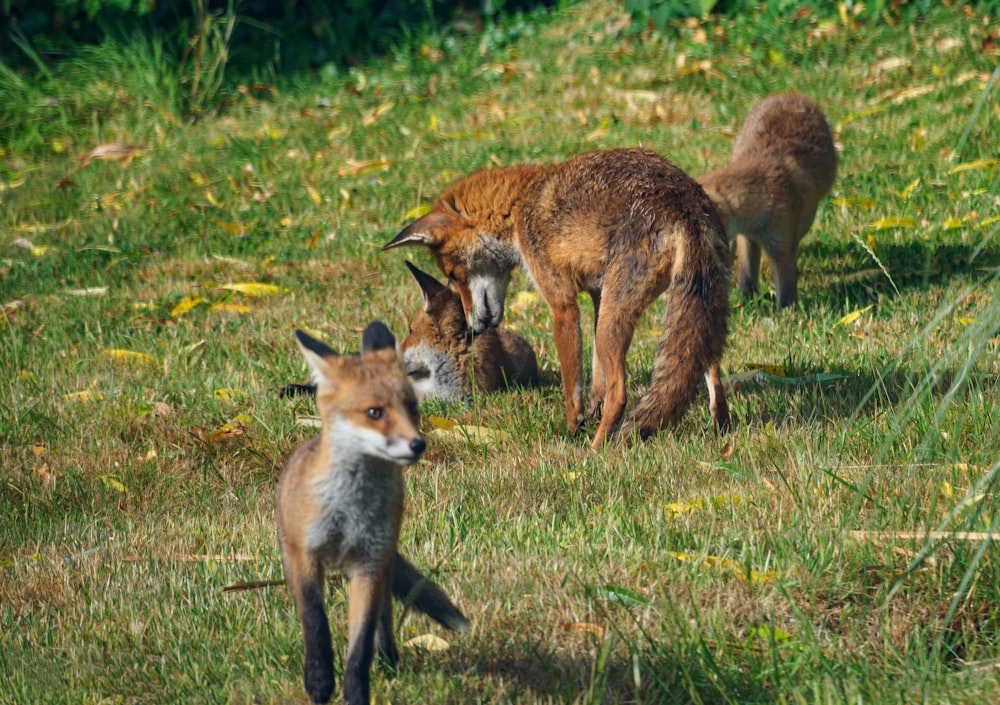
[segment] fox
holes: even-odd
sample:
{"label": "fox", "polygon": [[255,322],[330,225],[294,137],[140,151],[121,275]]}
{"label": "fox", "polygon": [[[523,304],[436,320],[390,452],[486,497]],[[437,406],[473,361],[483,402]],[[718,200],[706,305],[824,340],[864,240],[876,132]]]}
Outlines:
{"label": "fox", "polygon": [[446,628],[463,634],[469,630],[466,618],[439,586],[432,582],[397,551],[404,501],[402,469],[418,461],[427,445],[420,431],[416,395],[404,372],[394,336],[383,323],[373,322],[364,330],[360,354],[340,355],[299,329],[295,335],[316,386],[317,405],[321,418],[321,432],[292,452],[281,473],[277,491],[277,525],[285,577],[300,618],[305,648],[304,686],[313,703],[328,703],[334,688],[333,656],[330,629],[324,605],[324,577],[326,569],[343,571],[349,581],[348,652],[344,675],[344,701],[350,705],[369,705],[370,671],[376,650],[389,667],[395,667],[400,656],[394,639],[391,595],[408,602]]}
{"label": "fox", "polygon": [[[646,437],[679,420],[694,401],[701,376],[708,382],[711,414],[718,429],[729,429],[730,417],[720,374],[721,359],[726,340],[732,256],[718,210],[692,177],[660,155],[639,147],[588,152],[557,164],[525,164],[484,169],[456,181],[439,196],[428,212],[407,226],[381,249],[409,246],[426,246],[461,298],[471,328],[476,335],[501,324],[506,293],[513,269],[523,267],[552,312],[554,339],[560,366],[568,430],[575,433],[588,415],[601,414],[591,445],[597,449],[616,436]],[[648,390],[626,414],[625,362],[640,315],[665,291],[666,313]],[[586,413],[583,402],[581,329],[578,293],[589,293],[594,309],[594,347],[591,388]]]}
{"label": "fox", "polygon": [[728,164],[697,179],[719,209],[729,238],[736,250],[738,262],[738,284],[743,296],[750,297],[757,293],[762,249],[771,263],[779,310],[796,302],[798,285],[797,252],[799,243],[812,226],[819,202],[831,189],[836,178],[838,159],[830,129],[822,111],[814,101],[798,93],[782,93],[767,97],[752,109],[734,143],[731,159]]}
{"label": "fox", "polygon": [[430,399],[452,400],[469,398],[473,391],[490,392],[513,386],[531,386],[538,381],[538,365],[534,350],[524,338],[508,328],[487,328],[475,337],[471,334],[459,294],[407,260],[407,267],[420,288],[422,303],[411,319],[407,336],[402,340],[401,348],[407,373],[420,402]]}

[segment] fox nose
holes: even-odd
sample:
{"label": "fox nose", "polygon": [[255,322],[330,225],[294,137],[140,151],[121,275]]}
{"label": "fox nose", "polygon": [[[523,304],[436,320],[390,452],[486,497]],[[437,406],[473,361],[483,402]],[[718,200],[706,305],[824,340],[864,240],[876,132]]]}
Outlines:
{"label": "fox nose", "polygon": [[419,455],[423,453],[427,446],[425,438],[423,436],[419,436],[409,441],[409,447],[410,449],[415,455]]}

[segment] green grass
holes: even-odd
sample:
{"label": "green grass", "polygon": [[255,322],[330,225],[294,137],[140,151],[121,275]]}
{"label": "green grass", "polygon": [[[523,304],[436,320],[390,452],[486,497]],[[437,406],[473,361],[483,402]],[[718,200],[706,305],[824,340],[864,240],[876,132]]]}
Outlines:
{"label": "green grass", "polygon": [[[778,315],[770,299],[734,303],[723,372],[735,382],[729,401],[739,423],[729,437],[715,437],[703,398],[677,428],[635,447],[596,453],[565,430],[549,312],[540,300],[509,308],[507,321],[532,341],[550,384],[539,389],[481,397],[471,406],[433,404],[424,412],[500,431],[483,446],[432,432],[427,458],[409,473],[403,550],[443,584],[470,617],[472,634],[458,638],[411,614],[398,625],[401,641],[431,631],[449,640],[447,652],[405,648],[399,673],[375,678],[382,703],[982,703],[999,697],[1000,576],[993,543],[953,532],[996,532],[1000,401],[997,184],[996,149],[1000,139],[1000,102],[987,81],[997,66],[993,24],[956,6],[889,22],[862,14],[846,26],[831,14],[780,22],[754,13],[699,25],[683,24],[661,32],[616,28],[620,5],[591,0],[466,41],[435,37],[332,81],[305,77],[231,92],[191,124],[177,76],[156,61],[155,45],[102,50],[33,81],[1,71],[0,219],[0,380],[0,703],[303,702],[301,633],[284,587],[223,593],[227,584],[281,578],[272,504],[282,459],[315,431],[296,422],[314,411],[308,400],[279,400],[276,389],[306,376],[291,331],[305,325],[337,349],[356,350],[363,326],[378,317],[401,336],[420,297],[400,259],[436,271],[424,252],[377,252],[408,222],[407,212],[429,201],[455,177],[495,164],[561,160],[582,151],[643,143],[696,175],[724,163],[743,115],[767,93],[796,88],[824,106],[841,150],[838,180],[800,251],[800,303]],[[645,317],[629,355],[633,398],[647,381],[660,308]],[[338,659],[346,650],[346,592],[334,579],[328,603]],[[143,146],[128,163],[77,160],[105,142]],[[240,281],[274,284],[280,292],[255,298],[219,288]],[[747,374],[753,365],[782,366],[773,376]],[[171,312],[191,295],[205,300],[184,313]],[[889,218],[912,218],[897,227],[870,227]],[[518,273],[511,295],[531,287]],[[117,348],[150,358],[115,358]]]}

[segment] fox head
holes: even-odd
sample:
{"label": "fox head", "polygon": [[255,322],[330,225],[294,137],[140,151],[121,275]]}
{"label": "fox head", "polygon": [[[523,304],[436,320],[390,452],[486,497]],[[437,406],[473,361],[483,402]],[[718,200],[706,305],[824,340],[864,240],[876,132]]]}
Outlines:
{"label": "fox head", "polygon": [[457,356],[470,346],[470,332],[459,294],[407,261],[407,266],[420,287],[423,304],[414,314],[410,322],[408,334],[401,344],[406,370],[419,400],[430,398],[448,399],[463,398],[470,390],[460,371]]}
{"label": "fox head", "polygon": [[504,301],[512,270],[522,262],[513,238],[512,193],[512,177],[516,176],[515,167],[480,171],[453,184],[435,203],[430,211],[407,227],[381,249],[386,250],[405,245],[422,245],[428,247],[441,269],[460,296],[469,325],[476,334],[501,324],[504,312]]}
{"label": "fox head", "polygon": [[360,355],[340,355],[302,331],[296,330],[297,341],[309,367],[316,387],[317,406],[322,420],[323,432],[336,447],[350,448],[354,452],[404,465],[415,463],[426,448],[426,442],[418,428],[419,418],[415,393],[404,372],[393,335],[381,322],[373,322],[364,330]]}

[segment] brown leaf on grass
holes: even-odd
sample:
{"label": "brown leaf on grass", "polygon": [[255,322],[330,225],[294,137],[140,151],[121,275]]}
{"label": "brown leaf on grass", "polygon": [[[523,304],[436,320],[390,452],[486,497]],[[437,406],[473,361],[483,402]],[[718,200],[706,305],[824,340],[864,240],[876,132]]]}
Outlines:
{"label": "brown leaf on grass", "polygon": [[363,116],[362,123],[366,127],[371,125],[379,119],[384,114],[394,107],[394,101],[387,101],[369,111]]}
{"label": "brown leaf on grass", "polygon": [[55,485],[57,477],[56,473],[52,470],[47,462],[43,462],[41,466],[36,469],[36,472],[42,481],[43,485],[46,489],[53,487]]}
{"label": "brown leaf on grass", "polygon": [[25,305],[24,301],[18,299],[2,305],[0,308],[0,329],[4,328],[12,318],[15,312],[23,308]]}
{"label": "brown leaf on grass", "polygon": [[145,147],[144,145],[133,145],[117,143],[107,143],[98,146],[78,158],[78,168],[82,168],[95,159],[117,161],[121,167],[127,166],[131,161],[142,154]]}
{"label": "brown leaf on grass", "polygon": [[599,625],[587,622],[563,622],[561,626],[562,630],[568,632],[578,632],[594,634],[599,639],[604,639],[604,629]]}

